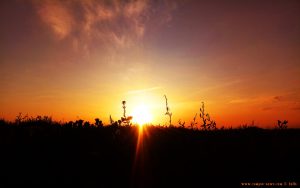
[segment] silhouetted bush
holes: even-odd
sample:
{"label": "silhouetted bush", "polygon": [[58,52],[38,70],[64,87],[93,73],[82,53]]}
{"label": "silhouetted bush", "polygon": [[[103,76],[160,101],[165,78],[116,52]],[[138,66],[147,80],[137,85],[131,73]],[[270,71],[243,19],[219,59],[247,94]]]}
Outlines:
{"label": "silhouetted bush", "polygon": [[89,128],[91,126],[89,122],[87,121],[85,122],[84,123],[83,127],[85,128]]}
{"label": "silhouetted bush", "polygon": [[7,124],[5,120],[1,118],[0,119],[0,126],[5,126]]}
{"label": "silhouetted bush", "polygon": [[69,122],[65,124],[65,127],[69,128],[73,128],[75,123],[73,121],[69,121]]}
{"label": "silhouetted bush", "polygon": [[181,119],[179,119],[178,123],[180,127],[185,128],[185,122],[186,121],[182,122]]}
{"label": "silhouetted bush", "polygon": [[84,120],[80,119],[76,121],[75,124],[78,128],[82,128],[83,126],[83,124]]}
{"label": "silhouetted bush", "polygon": [[19,125],[20,124],[28,118],[28,115],[24,116],[23,116],[21,112],[16,116],[15,120],[15,124]]}
{"label": "silhouetted bush", "polygon": [[103,127],[103,123],[102,122],[99,118],[95,118],[95,126],[98,128]]}
{"label": "silhouetted bush", "polygon": [[286,129],[289,127],[287,125],[288,121],[286,120],[282,121],[278,120],[277,124],[277,128],[282,129]]}

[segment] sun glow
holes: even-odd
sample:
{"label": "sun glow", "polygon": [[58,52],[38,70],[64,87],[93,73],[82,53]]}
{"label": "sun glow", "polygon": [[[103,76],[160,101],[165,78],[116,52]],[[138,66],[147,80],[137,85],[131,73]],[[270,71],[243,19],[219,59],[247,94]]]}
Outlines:
{"label": "sun glow", "polygon": [[137,125],[142,126],[148,123],[151,123],[153,118],[152,115],[149,110],[147,106],[143,105],[140,105],[136,106],[133,110],[132,117],[133,115],[133,122],[139,124]]}

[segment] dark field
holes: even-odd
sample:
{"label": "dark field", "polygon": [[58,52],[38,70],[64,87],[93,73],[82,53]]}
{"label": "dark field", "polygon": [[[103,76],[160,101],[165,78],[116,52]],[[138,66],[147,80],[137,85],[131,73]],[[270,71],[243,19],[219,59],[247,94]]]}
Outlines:
{"label": "dark field", "polygon": [[207,131],[197,131],[181,128],[145,127],[143,133],[140,137],[139,147],[137,147],[139,131],[139,127],[124,127],[110,126],[99,128],[92,127],[84,128],[53,125],[8,125],[3,122],[0,126],[0,168],[1,174],[0,184],[7,184],[78,185],[85,187],[89,185],[97,185],[97,187],[174,187],[207,187],[216,186],[223,187],[227,186],[247,187],[240,184],[244,182],[285,183],[293,182],[299,185],[300,171],[300,129],[275,130],[266,130],[253,127],[242,129]]}

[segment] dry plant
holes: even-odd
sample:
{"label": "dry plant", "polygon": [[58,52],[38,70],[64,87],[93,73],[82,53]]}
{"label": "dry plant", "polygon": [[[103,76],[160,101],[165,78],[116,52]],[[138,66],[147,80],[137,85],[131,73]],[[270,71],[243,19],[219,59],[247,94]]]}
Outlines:
{"label": "dry plant", "polygon": [[196,113],[193,119],[193,122],[192,120],[190,125],[191,129],[194,129],[195,126],[197,126],[196,117],[197,117],[197,113]]}
{"label": "dry plant", "polygon": [[202,119],[203,124],[201,126],[203,130],[212,130],[217,129],[216,124],[217,123],[213,120],[211,118],[209,114],[205,112],[205,106],[203,101],[202,103],[202,107],[200,109],[200,119]]}
{"label": "dry plant", "polygon": [[282,121],[278,120],[277,128],[282,129],[286,129],[289,127],[287,125],[288,121],[286,120]]}
{"label": "dry plant", "polygon": [[168,115],[169,117],[169,126],[172,126],[171,121],[172,123],[172,112],[170,112],[170,109],[168,105],[168,100],[166,95],[164,95],[166,102],[166,111],[165,115]]}
{"label": "dry plant", "polygon": [[120,118],[122,119],[118,121],[120,126],[122,124],[123,124],[127,126],[131,126],[132,125],[131,120],[132,120],[132,116],[128,116],[127,118],[126,113],[126,101],[122,101],[123,115],[124,116]]}

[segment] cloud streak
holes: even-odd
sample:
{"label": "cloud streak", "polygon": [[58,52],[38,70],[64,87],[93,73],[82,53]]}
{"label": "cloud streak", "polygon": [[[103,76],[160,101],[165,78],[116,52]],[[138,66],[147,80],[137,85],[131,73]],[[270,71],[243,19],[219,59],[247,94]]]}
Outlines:
{"label": "cloud streak", "polygon": [[111,48],[115,49],[122,48],[128,48],[137,44],[144,36],[149,26],[150,20],[154,17],[158,17],[166,23],[172,20],[171,12],[176,9],[176,3],[166,0],[161,0],[156,2],[148,0],[133,0],[125,1],[113,0],[109,1],[103,0],[89,0],[81,1],[71,0],[67,1],[49,0],[45,1],[33,1],[41,21],[47,25],[58,40],[71,39],[74,49],[83,48],[87,49],[99,44],[107,48]]}

